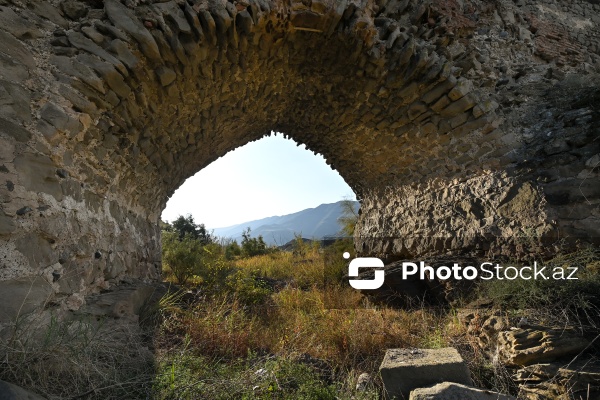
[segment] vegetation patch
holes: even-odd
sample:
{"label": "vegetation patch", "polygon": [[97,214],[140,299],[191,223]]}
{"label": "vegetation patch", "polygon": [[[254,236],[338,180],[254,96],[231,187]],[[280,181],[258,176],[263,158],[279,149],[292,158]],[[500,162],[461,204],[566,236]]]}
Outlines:
{"label": "vegetation patch", "polygon": [[[383,393],[378,368],[387,348],[429,348],[456,347],[467,362],[476,385],[505,392],[517,390],[509,372],[495,363],[482,350],[477,338],[459,318],[460,311],[448,307],[400,309],[372,304],[356,290],[335,284],[345,274],[346,263],[338,254],[352,249],[352,242],[342,240],[324,248],[318,243],[297,237],[289,251],[268,248],[260,238],[252,238],[248,230],[242,243],[218,241],[190,217],[181,217],[177,224],[166,225],[163,234],[164,278],[172,287],[155,306],[146,308],[138,321],[125,322],[107,318],[51,320],[41,337],[34,337],[31,320],[16,321],[14,328],[0,343],[0,378],[31,389],[51,399],[153,398],[158,399],[379,399]],[[504,281],[482,282],[475,295],[503,312],[517,316],[532,315],[540,322],[597,328],[600,306],[598,302],[600,253],[588,248],[575,254],[559,256],[547,264],[553,267],[578,266],[581,270],[578,281]],[[356,388],[357,377],[367,372],[371,378],[358,392]],[[327,300],[334,296],[338,308],[331,308]]]}

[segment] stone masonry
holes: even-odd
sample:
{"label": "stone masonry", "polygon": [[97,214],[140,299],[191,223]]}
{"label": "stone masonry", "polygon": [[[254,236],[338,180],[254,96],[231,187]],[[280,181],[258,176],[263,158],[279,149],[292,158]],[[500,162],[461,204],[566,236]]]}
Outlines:
{"label": "stone masonry", "polygon": [[184,180],[231,150],[278,130],[323,156],[341,174],[362,201],[356,240],[360,253],[391,257],[413,257],[438,252],[527,252],[532,243],[546,246],[563,239],[593,241],[600,237],[600,73],[600,4],[596,1],[482,0],[63,0],[0,0],[0,304],[0,324],[47,305],[65,311],[82,307],[86,296],[125,280],[157,280],[160,273],[160,214],[170,196]]}

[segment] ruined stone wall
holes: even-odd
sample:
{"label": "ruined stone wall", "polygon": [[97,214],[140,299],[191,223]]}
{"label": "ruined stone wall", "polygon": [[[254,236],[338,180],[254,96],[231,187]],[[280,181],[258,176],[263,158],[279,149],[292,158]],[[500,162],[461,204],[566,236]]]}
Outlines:
{"label": "ruined stone wall", "polygon": [[[426,167],[426,178],[383,190],[376,190],[363,201],[363,212],[358,241],[359,250],[375,253],[390,260],[424,254],[475,252],[479,254],[542,257],[570,248],[574,243],[588,241],[598,243],[600,178],[599,171],[600,131],[598,127],[600,100],[598,92],[598,33],[600,5],[589,2],[518,2],[469,3],[439,2],[438,10],[456,33],[469,27],[460,42],[472,51],[454,64],[462,69],[461,75],[469,79],[484,92],[485,104],[491,104],[495,111],[493,126],[498,128],[483,136],[477,131],[446,138],[449,144],[439,148],[424,144],[433,154],[434,159],[445,158],[446,164],[442,169]],[[415,158],[420,167],[430,160]]]}
{"label": "ruined stone wall", "polygon": [[[0,324],[46,304],[65,310],[80,308],[85,296],[122,280],[157,280],[160,270],[159,216],[172,192],[188,177],[231,150],[278,130],[325,157],[362,199],[357,245],[362,253],[392,256],[415,256],[432,252],[498,249],[513,252],[515,236],[542,237],[548,243],[566,235],[587,240],[599,236],[598,125],[599,6],[590,2],[377,0],[268,1],[0,0],[0,303]],[[383,241],[362,240],[375,237],[392,239]]]}

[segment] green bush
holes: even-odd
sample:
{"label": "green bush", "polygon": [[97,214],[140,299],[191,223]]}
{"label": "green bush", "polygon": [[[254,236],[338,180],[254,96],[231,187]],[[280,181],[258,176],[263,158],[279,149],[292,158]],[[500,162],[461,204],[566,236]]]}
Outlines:
{"label": "green bush", "polygon": [[267,254],[269,249],[264,241],[263,237],[259,235],[257,238],[252,238],[250,235],[250,228],[246,228],[248,229],[242,233],[242,253],[244,257],[251,257],[259,255]]}
{"label": "green bush", "polygon": [[228,290],[227,280],[229,276],[235,273],[235,269],[233,266],[225,257],[221,252],[221,248],[217,245],[207,246],[204,249],[206,259],[203,265],[203,269],[198,274],[202,279],[203,288],[210,294],[215,294],[221,291]]}
{"label": "green bush", "polygon": [[228,260],[233,260],[241,256],[242,254],[242,249],[237,242],[238,241],[230,241],[232,242],[228,243],[224,246],[225,248],[225,258]]}
{"label": "green bush", "polygon": [[202,269],[203,257],[203,246],[201,242],[197,240],[190,234],[185,234],[182,239],[177,232],[171,232],[163,231],[162,238],[162,261],[165,266],[170,269],[179,284],[184,285],[193,275],[197,274]]}
{"label": "green bush", "polygon": [[269,299],[272,292],[271,288],[262,280],[257,277],[242,270],[238,270],[228,276],[226,282],[227,288],[236,295],[239,300],[244,304],[249,305],[255,305],[264,304]]}

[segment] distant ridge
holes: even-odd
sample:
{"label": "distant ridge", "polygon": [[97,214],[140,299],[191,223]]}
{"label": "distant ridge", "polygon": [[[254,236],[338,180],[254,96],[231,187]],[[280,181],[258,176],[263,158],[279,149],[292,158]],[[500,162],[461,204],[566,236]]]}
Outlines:
{"label": "distant ridge", "polygon": [[[295,233],[301,234],[302,237],[310,239],[322,239],[323,237],[336,235],[341,229],[338,220],[342,213],[342,201],[339,202],[327,204],[322,204],[314,208],[307,209],[291,214],[280,216],[274,216],[238,224],[232,226],[214,229],[214,234],[219,237],[230,238],[234,239],[240,242],[242,238],[242,232],[250,227],[252,237],[256,237],[261,234],[268,245],[282,245],[293,239]],[[353,202],[357,210],[359,206],[359,202]]]}

